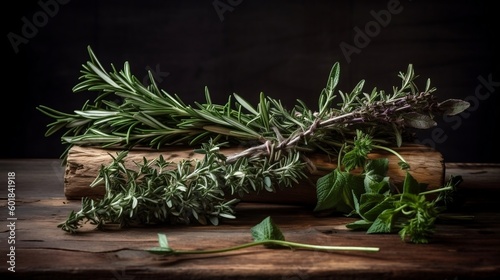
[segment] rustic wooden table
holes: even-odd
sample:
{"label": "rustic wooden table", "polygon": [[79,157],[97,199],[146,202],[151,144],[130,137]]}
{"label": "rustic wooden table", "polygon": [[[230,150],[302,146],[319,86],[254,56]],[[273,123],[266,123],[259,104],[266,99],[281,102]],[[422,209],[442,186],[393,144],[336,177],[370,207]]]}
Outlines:
{"label": "rustic wooden table", "polygon": [[[163,226],[121,229],[95,230],[91,227],[78,234],[67,234],[57,227],[71,211],[80,209],[80,202],[76,200],[67,200],[63,193],[63,170],[59,160],[51,159],[17,160],[0,160],[4,186],[1,197],[0,218],[5,225],[1,233],[0,252],[3,264],[0,274],[12,279],[185,279],[450,279],[493,279],[500,276],[500,189],[500,164],[446,164],[446,175],[461,175],[465,181],[461,185],[467,201],[458,214],[474,215],[473,221],[437,224],[436,232],[430,243],[418,245],[403,243],[397,234],[377,235],[368,235],[362,232],[351,232],[343,226],[352,219],[345,217],[315,217],[309,208],[303,206],[250,203],[242,203],[236,207],[237,219],[223,222],[220,226]],[[250,228],[269,215],[282,230],[287,240],[314,244],[380,247],[380,252],[326,252],[253,247],[233,252],[209,255],[173,256],[160,256],[149,253],[145,249],[157,246],[157,233],[166,233],[173,249],[210,249],[236,245],[251,241]],[[15,172],[15,189],[11,189],[11,199],[9,203],[8,179],[10,172]],[[10,216],[8,205],[15,205],[14,212]]]}

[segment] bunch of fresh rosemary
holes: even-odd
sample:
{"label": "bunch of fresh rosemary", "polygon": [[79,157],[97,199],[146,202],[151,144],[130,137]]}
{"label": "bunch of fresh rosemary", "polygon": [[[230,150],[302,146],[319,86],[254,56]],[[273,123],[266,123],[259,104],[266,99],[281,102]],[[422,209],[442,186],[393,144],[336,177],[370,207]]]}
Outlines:
{"label": "bunch of fresh rosemary", "polygon": [[[368,93],[363,92],[364,80],[360,81],[351,92],[335,91],[339,80],[340,68],[338,62],[333,65],[325,87],[320,94],[317,108],[312,109],[299,99],[292,109],[285,108],[280,101],[261,94],[259,102],[255,107],[236,94],[229,96],[227,103],[222,105],[212,103],[209,92],[205,89],[205,103],[184,104],[180,97],[159,89],[150,73],[150,85],[144,85],[132,74],[128,63],[119,71],[112,65],[112,72],[106,71],[89,46],[90,61],[83,65],[81,81],[73,88],[74,92],[96,91],[100,94],[93,102],[87,101],[82,108],[69,114],[41,105],[38,110],[56,120],[48,125],[47,137],[63,129],[62,143],[70,145],[85,145],[105,147],[121,147],[124,151],[117,155],[109,166],[103,166],[93,185],[103,183],[106,187],[106,196],[99,200],[84,198],[80,212],[72,212],[65,223],[59,225],[63,229],[74,233],[85,219],[100,226],[107,223],[131,224],[135,223],[188,222],[194,219],[202,223],[218,224],[218,217],[232,218],[235,200],[226,200],[227,195],[244,195],[247,191],[273,190],[279,186],[289,186],[306,176],[305,167],[315,168],[306,155],[313,152],[325,153],[336,159],[343,150],[345,159],[361,167],[371,149],[385,149],[398,155],[404,168],[408,167],[404,160],[390,147],[399,146],[411,136],[411,128],[426,129],[436,125],[435,115],[452,115],[462,112],[470,105],[465,101],[453,99],[438,102],[428,79],[424,90],[417,89],[412,64],[408,66],[407,72],[398,74],[402,80],[401,87],[394,87],[390,93],[375,88]],[[201,161],[184,161],[171,168],[173,164],[161,159],[139,163],[134,171],[124,167],[123,160],[128,150],[136,146],[159,148],[174,145],[202,146],[197,151],[206,154]],[[243,152],[227,157],[218,152],[223,145],[247,147]],[[369,140],[369,147],[364,147],[355,141],[360,137]]]}
{"label": "bunch of fresh rosemary", "polygon": [[407,72],[398,74],[402,80],[401,87],[394,87],[392,94],[375,88],[369,93],[363,92],[364,80],[360,81],[350,93],[339,91],[340,101],[335,93],[341,68],[337,62],[332,67],[326,86],[319,95],[318,108],[311,109],[299,99],[292,109],[285,108],[280,101],[261,94],[259,103],[254,107],[237,94],[233,94],[224,105],[212,104],[208,89],[205,89],[206,103],[185,104],[180,97],[159,89],[150,73],[150,85],[144,86],[140,80],[131,74],[128,61],[120,71],[112,65],[112,71],[107,73],[89,46],[90,60],[83,67],[81,81],[73,88],[74,92],[95,91],[100,94],[91,104],[88,100],[80,110],[75,110],[73,114],[61,112],[43,105],[36,108],[56,121],[49,124],[45,135],[49,136],[60,130],[66,130],[61,141],[68,145],[119,146],[129,149],[137,145],[159,148],[169,145],[184,145],[197,146],[211,139],[231,145],[253,146],[245,155],[260,153],[269,154],[270,149],[281,150],[321,151],[336,156],[339,148],[354,137],[358,129],[371,136],[376,148],[400,146],[408,128],[426,129],[435,125],[434,116],[456,114],[467,108],[469,104],[465,101],[452,99],[438,103],[428,80],[424,91],[419,91],[414,81],[416,77],[412,65],[408,66]]}

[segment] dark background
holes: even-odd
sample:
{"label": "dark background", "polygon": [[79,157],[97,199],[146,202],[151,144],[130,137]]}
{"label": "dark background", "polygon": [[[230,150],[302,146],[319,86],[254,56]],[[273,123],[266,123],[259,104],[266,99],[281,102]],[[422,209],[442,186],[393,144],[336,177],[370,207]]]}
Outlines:
{"label": "dark background", "polygon": [[[492,1],[326,1],[253,1],[249,0],[153,1],[42,0],[38,1],[13,1],[3,12],[4,54],[7,58],[3,64],[2,158],[58,158],[65,149],[58,135],[45,137],[46,125],[53,120],[34,109],[41,104],[66,112],[80,109],[85,101],[96,96],[89,93],[74,93],[70,90],[78,81],[82,64],[88,60],[87,46],[91,46],[103,65],[109,69],[111,63],[120,68],[129,60],[134,76],[145,77],[148,69],[155,71],[158,85],[171,94],[177,94],[188,103],[204,100],[204,87],[208,86],[214,102],[223,103],[231,93],[236,92],[251,102],[256,102],[260,91],[291,106],[297,98],[314,106],[332,65],[337,61],[341,64],[340,90],[349,91],[361,78],[366,80],[365,90],[370,91],[374,87],[390,91],[401,84],[397,74],[412,63],[422,89],[427,78],[431,79],[439,99],[460,98],[471,102],[471,108],[452,119],[437,118],[438,128],[419,132],[419,142],[432,146],[442,153],[446,162],[499,162],[499,151],[495,134],[498,129],[499,103],[498,42],[498,17]],[[358,52],[347,56],[342,52],[341,43],[357,48]],[[360,45],[358,28],[366,34],[366,26],[372,34]],[[386,18],[388,5],[398,5],[397,12]],[[229,5],[230,9],[217,11],[224,5]]]}

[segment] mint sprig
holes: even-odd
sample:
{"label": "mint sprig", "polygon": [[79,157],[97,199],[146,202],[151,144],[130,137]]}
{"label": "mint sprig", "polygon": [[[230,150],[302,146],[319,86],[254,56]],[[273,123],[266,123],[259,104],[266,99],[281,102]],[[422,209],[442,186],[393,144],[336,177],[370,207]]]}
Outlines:
{"label": "mint sprig", "polygon": [[251,228],[251,233],[254,241],[234,246],[216,249],[198,250],[177,250],[170,247],[167,236],[163,233],[158,233],[158,237],[159,247],[154,247],[147,250],[151,253],[161,255],[178,255],[201,254],[213,254],[239,250],[256,246],[264,246],[267,248],[280,248],[287,247],[291,249],[302,249],[320,251],[355,251],[376,252],[380,251],[378,247],[348,246],[334,246],[316,245],[301,243],[286,241],[281,229],[274,223],[270,215],[258,224]]}
{"label": "mint sprig", "polygon": [[[401,192],[392,186],[390,179],[387,175],[388,159],[367,159],[367,152],[349,152],[344,155],[348,160],[338,160],[345,165],[340,165],[330,173],[317,180],[317,202],[315,212],[325,211],[342,213],[348,216],[358,216],[359,220],[346,224],[347,228],[355,230],[366,230],[367,234],[386,233],[398,233],[402,239],[414,243],[428,243],[434,232],[436,219],[446,209],[441,202],[445,197],[449,199],[449,194],[457,185],[451,180],[443,187],[427,191],[428,185],[417,181],[407,169]],[[365,141],[354,141],[354,147],[350,147],[350,151],[367,150],[365,145],[370,137],[358,132],[358,138]],[[363,170],[360,174],[351,172],[352,167],[358,167],[362,163]],[[425,196],[434,193],[443,193],[434,199],[430,199]]]}

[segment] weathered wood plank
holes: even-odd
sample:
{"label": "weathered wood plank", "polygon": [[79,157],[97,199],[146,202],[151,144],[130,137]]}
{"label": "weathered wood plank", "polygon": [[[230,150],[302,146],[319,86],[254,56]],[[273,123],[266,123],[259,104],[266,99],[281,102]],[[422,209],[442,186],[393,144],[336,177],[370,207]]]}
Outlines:
{"label": "weathered wood plank", "polygon": [[[500,165],[460,164],[446,164],[447,174],[464,175],[463,189],[468,193],[464,206],[457,214],[474,216],[474,220],[467,222],[437,222],[436,232],[429,244],[419,245],[405,243],[395,234],[368,235],[363,232],[354,232],[345,228],[345,224],[354,219],[342,216],[315,217],[310,208],[304,206],[247,202],[240,203],[236,208],[236,220],[225,220],[218,226],[176,225],[163,225],[118,229],[109,227],[101,232],[88,223],[79,234],[67,234],[57,227],[71,210],[80,210],[80,201],[66,199],[62,191],[62,183],[53,171],[50,160],[36,162],[37,172],[29,172],[34,163],[26,159],[8,163],[0,161],[1,170],[15,170],[20,180],[19,191],[23,193],[16,201],[16,273],[8,272],[5,266],[0,273],[12,279],[56,279],[60,278],[83,279],[157,279],[166,277],[174,279],[413,279],[496,279],[500,274],[500,214],[497,210],[496,198],[500,196]],[[144,251],[157,245],[157,233],[162,232],[168,235],[170,246],[179,250],[213,249],[232,246],[251,241],[250,228],[270,215],[289,241],[323,245],[338,245],[379,247],[380,251],[375,253],[357,252],[325,252],[254,247],[228,253],[193,256],[157,256]],[[0,235],[0,255],[8,255],[10,248],[6,245],[10,231],[5,229]],[[1,218],[6,221],[7,201],[3,198],[0,202]],[[56,193],[56,197],[45,197],[40,189],[49,194]]]}
{"label": "weathered wood plank", "polygon": [[[314,217],[308,209],[300,206],[272,205],[252,203],[244,203],[238,206],[238,220],[229,220],[218,226],[155,226],[98,231],[89,226],[77,235],[66,234],[55,226],[64,219],[63,211],[55,210],[53,215],[40,214],[40,208],[54,209],[54,205],[61,205],[66,210],[77,208],[78,202],[59,199],[55,203],[31,202],[19,206],[24,209],[23,218],[26,222],[19,222],[16,265],[18,269],[14,276],[42,279],[53,277],[71,276],[75,279],[90,277],[113,278],[115,274],[138,279],[168,275],[176,279],[279,279],[293,277],[300,279],[322,279],[334,276],[339,279],[371,279],[379,277],[386,279],[488,279],[500,273],[500,266],[497,261],[500,256],[500,224],[497,215],[479,213],[482,217],[473,223],[457,224],[439,224],[432,242],[426,245],[418,245],[403,243],[396,234],[371,235],[346,229],[343,225],[353,219],[339,216],[323,218]],[[259,247],[254,247],[234,252],[195,256],[173,256],[165,257],[149,254],[146,249],[157,246],[157,232],[167,233],[171,247],[181,250],[213,249],[232,246],[252,241],[249,228],[270,214],[282,230],[287,240],[312,244],[379,247],[381,251],[374,253],[341,251],[328,253],[315,251],[282,249],[276,250]],[[7,253],[2,247],[0,253]]]}

